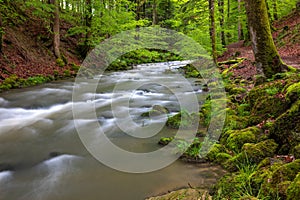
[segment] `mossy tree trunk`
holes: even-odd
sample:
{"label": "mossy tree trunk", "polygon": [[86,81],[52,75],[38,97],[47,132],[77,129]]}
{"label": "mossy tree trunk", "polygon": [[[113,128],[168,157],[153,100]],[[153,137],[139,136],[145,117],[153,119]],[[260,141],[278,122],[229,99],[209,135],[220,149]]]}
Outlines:
{"label": "mossy tree trunk", "polygon": [[216,37],[215,24],[215,20],[214,9],[215,1],[213,0],[209,0],[209,10],[210,26],[210,34],[212,50],[212,54],[214,62],[217,63],[217,58],[216,41]]}
{"label": "mossy tree trunk", "polygon": [[251,39],[252,43],[252,48],[254,53],[257,70],[258,74],[263,76],[269,78],[273,75],[287,70],[287,67],[282,61],[275,46],[272,36],[270,26],[266,4],[265,0],[245,0],[245,5],[248,21],[248,25]]}

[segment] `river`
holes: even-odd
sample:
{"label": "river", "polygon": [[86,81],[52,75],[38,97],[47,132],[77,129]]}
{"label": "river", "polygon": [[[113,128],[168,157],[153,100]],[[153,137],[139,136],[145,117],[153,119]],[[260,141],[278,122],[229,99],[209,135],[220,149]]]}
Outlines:
{"label": "river", "polygon": [[[74,79],[43,84],[39,86],[8,91],[0,94],[0,200],[90,200],[109,199],[138,200],[154,195],[162,194],[174,189],[186,187],[190,185],[205,188],[211,186],[224,172],[221,168],[207,164],[189,164],[178,160],[166,167],[149,173],[128,173],[119,171],[106,166],[94,158],[85,147],[78,136],[74,121],[72,110],[74,103],[71,98],[74,86]],[[183,84],[175,77],[179,75],[175,69],[185,64],[178,62],[142,65],[138,65],[135,69],[124,72],[117,72],[107,73],[101,76],[101,80],[94,94],[89,91],[83,94],[84,101],[79,103],[97,102],[97,114],[98,122],[112,142],[120,147],[132,152],[145,152],[157,150],[161,147],[156,143],[161,136],[169,136],[174,134],[175,130],[163,128],[155,136],[145,139],[129,137],[118,128],[113,114],[110,109],[110,105],[121,95],[115,95],[114,85],[121,80],[123,86],[129,85],[135,82],[142,82],[146,80],[152,80],[153,84],[145,84],[133,90],[117,90],[122,95],[129,94],[131,99],[129,112],[135,122],[142,126],[153,123],[166,121],[165,117],[159,117],[152,119],[140,118],[141,114],[150,110],[153,105],[161,105],[167,108],[173,115],[180,110],[178,99],[171,93],[170,88],[178,88]],[[184,91],[187,93],[192,92],[200,96],[202,95],[201,86],[195,84],[195,79],[190,79],[192,91]],[[89,84],[83,81],[77,82],[76,86],[84,87]],[[168,82],[171,87],[165,87],[154,82]],[[82,112],[87,112],[83,105]]]}

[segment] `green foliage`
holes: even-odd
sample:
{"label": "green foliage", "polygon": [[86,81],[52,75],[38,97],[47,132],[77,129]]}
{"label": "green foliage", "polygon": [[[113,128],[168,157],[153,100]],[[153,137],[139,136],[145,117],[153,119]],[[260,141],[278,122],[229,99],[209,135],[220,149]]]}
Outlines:
{"label": "green foliage", "polygon": [[56,64],[60,67],[64,67],[65,65],[65,63],[62,58],[58,58],[57,60],[56,58]]}
{"label": "green foliage", "polygon": [[17,76],[17,75],[14,74],[4,80],[0,85],[0,91],[6,90],[14,88],[20,88],[24,87],[37,85],[43,83],[53,80],[53,77],[49,76],[47,77],[40,75],[39,75],[27,78],[29,79],[24,79]]}
{"label": "green foliage", "polygon": [[131,69],[134,65],[145,63],[165,62],[170,61],[178,60],[182,60],[183,59],[179,56],[173,53],[165,51],[152,49],[140,49],[126,53],[119,58],[115,60],[108,66],[107,70],[110,71],[114,71]]}

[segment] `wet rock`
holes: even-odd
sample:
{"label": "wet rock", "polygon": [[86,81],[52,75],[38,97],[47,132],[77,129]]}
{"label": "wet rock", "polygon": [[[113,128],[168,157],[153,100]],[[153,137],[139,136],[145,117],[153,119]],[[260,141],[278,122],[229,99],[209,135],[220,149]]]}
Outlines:
{"label": "wet rock", "polygon": [[158,143],[160,145],[164,146],[169,144],[174,138],[175,137],[164,137],[160,138],[160,139]]}
{"label": "wet rock", "polygon": [[209,192],[205,190],[199,189],[194,189],[191,188],[187,189],[183,189],[171,192],[162,196],[152,197],[145,200],[176,200],[180,199],[189,200],[196,200],[200,199],[207,200],[211,200],[212,198],[209,194]]}
{"label": "wet rock", "polygon": [[222,134],[220,140],[221,144],[223,144],[228,148],[237,152],[239,152],[244,144],[247,143],[253,143],[257,141],[258,136],[261,132],[261,130],[259,128],[255,127],[251,127],[240,130],[229,130]]}
{"label": "wet rock", "polygon": [[11,171],[15,170],[14,166],[13,166],[10,164],[0,164],[0,172],[5,171]]}
{"label": "wet rock", "polygon": [[154,105],[150,111],[142,113],[141,116],[141,117],[145,117],[158,116],[164,114],[168,114],[169,112],[170,111],[166,108],[160,105]]}
{"label": "wet rock", "polygon": [[49,154],[49,158],[52,158],[57,157],[63,154],[59,152],[50,152]]}

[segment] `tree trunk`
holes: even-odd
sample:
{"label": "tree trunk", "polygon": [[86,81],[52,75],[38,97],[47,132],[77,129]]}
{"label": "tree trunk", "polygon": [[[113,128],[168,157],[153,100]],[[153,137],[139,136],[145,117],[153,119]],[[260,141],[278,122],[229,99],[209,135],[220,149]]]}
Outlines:
{"label": "tree trunk", "polygon": [[249,30],[252,43],[252,48],[254,53],[257,70],[258,74],[268,78],[272,77],[272,75],[285,71],[287,67],[282,61],[278,53],[276,48],[272,37],[271,32],[267,9],[265,0],[245,0],[245,6],[247,14]]}
{"label": "tree trunk", "polygon": [[228,0],[227,3],[227,21],[229,21],[230,15],[230,0]]}
{"label": "tree trunk", "polygon": [[239,15],[238,20],[238,39],[239,41],[244,39],[244,35],[243,30],[241,17],[242,13],[241,12],[241,0],[238,0],[238,11]]}
{"label": "tree trunk", "polygon": [[277,0],[273,0],[273,5],[272,3],[273,7],[273,16],[274,20],[278,20],[278,16],[277,5]]}
{"label": "tree trunk", "polygon": [[50,2],[53,6],[54,4],[53,21],[52,29],[53,33],[53,43],[54,53],[57,58],[59,58],[61,57],[60,50],[60,29],[59,8],[59,4],[58,0],[50,0]]}
{"label": "tree trunk", "polygon": [[157,5],[156,0],[153,0],[152,9],[153,9],[152,12],[152,25],[157,25],[158,24],[157,19]]}
{"label": "tree trunk", "polygon": [[212,54],[213,60],[216,64],[217,62],[217,58],[216,43],[215,30],[215,26],[214,9],[214,0],[209,0],[209,10],[210,26],[210,34],[212,49]]}
{"label": "tree trunk", "polygon": [[219,16],[219,21],[221,29],[221,42],[223,47],[227,46],[226,45],[225,35],[224,28],[225,28],[224,25],[225,18],[224,17],[224,0],[218,0]]}
{"label": "tree trunk", "polygon": [[89,44],[89,39],[90,39],[92,34],[91,30],[92,26],[92,4],[91,0],[86,0],[85,18],[86,32],[84,45],[84,49],[83,52],[85,57],[89,51],[91,47],[90,42]]}
{"label": "tree trunk", "polygon": [[3,28],[2,19],[2,15],[0,12],[0,54],[2,54],[3,39]]}

